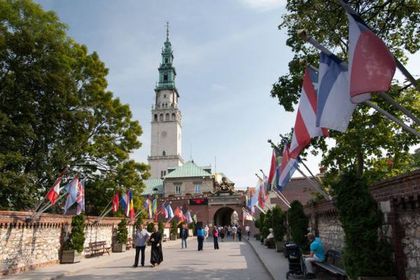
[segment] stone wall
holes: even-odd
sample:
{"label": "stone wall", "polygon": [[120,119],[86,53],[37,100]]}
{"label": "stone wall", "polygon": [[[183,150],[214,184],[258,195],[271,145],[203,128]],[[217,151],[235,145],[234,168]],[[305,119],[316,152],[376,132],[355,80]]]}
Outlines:
{"label": "stone wall", "polygon": [[[66,235],[70,232],[71,216],[67,216],[48,214],[42,214],[40,218],[32,222],[28,220],[32,213],[26,212],[0,211],[0,268],[1,274],[5,274],[27,270],[53,263],[58,263],[61,245]],[[99,241],[106,241],[110,246],[112,243],[112,237],[114,230],[121,219],[119,218],[104,218],[99,223],[95,223],[98,217],[88,217],[86,222],[87,224],[85,231],[85,248],[90,242]],[[133,230],[133,226],[128,226],[129,236],[132,236]]]}
{"label": "stone wall", "polygon": [[406,258],[406,265],[405,272],[407,279],[412,280],[420,279],[420,216],[418,212],[410,211],[399,214],[399,221],[402,228],[404,228],[405,235],[401,241],[404,254]]}
{"label": "stone wall", "polygon": [[[393,248],[398,279],[416,280],[420,279],[420,169],[413,172],[383,181],[376,184],[370,188],[371,193],[384,214],[385,222],[385,233],[389,238]],[[320,235],[327,248],[332,248],[340,251],[344,246],[344,233],[341,227],[336,209],[331,201],[324,201],[313,205],[309,205],[305,207],[305,212],[310,220],[310,225],[313,230]]]}

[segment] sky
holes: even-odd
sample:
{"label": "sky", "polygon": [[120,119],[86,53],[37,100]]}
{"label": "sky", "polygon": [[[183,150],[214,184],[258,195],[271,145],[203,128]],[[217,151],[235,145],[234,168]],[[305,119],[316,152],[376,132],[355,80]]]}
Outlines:
{"label": "sky", "polygon": [[[261,169],[268,173],[272,151],[266,139],[280,142],[279,134],[287,133],[294,124],[296,113],[286,112],[270,94],[272,86],[280,76],[288,73],[288,63],[294,55],[286,45],[286,32],[277,28],[285,11],[285,0],[205,0],[201,1],[183,0],[158,0],[148,1],[126,0],[37,0],[45,10],[53,10],[68,27],[68,35],[88,47],[89,52],[96,51],[109,70],[108,89],[124,103],[129,104],[134,118],[140,122],[144,134],[139,138],[143,146],[132,154],[133,158],[141,162],[147,162],[147,157],[150,153],[151,111],[155,94],[154,90],[158,77],[158,68],[161,58],[161,49],[166,38],[166,22],[169,22],[169,36],[174,52],[174,64],[177,73],[176,84],[180,97],[179,104],[182,115],[182,155],[185,161],[193,159],[200,166],[209,165],[218,172],[222,172],[235,183],[237,190],[256,185],[256,174]],[[307,163],[312,172],[318,173],[320,157],[309,156]]]}

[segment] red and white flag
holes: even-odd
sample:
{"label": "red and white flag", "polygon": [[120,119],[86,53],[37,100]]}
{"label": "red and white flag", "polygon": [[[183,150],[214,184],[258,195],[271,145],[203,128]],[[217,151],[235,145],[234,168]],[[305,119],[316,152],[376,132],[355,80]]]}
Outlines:
{"label": "red and white flag", "polygon": [[370,92],[383,92],[389,90],[396,68],[395,59],[383,41],[370,30],[357,15],[347,14],[349,21],[349,83],[351,99],[353,103],[359,103],[370,99]]}
{"label": "red and white flag", "polygon": [[117,191],[113,197],[112,202],[112,210],[114,213],[118,211],[119,205],[119,196]]}
{"label": "red and white flag", "polygon": [[296,158],[305,147],[310,143],[312,138],[319,136],[328,136],[328,129],[322,128],[316,126],[317,97],[317,94],[314,85],[317,81],[317,74],[312,68],[308,68],[305,70],[300,100],[290,148],[290,157]]}
{"label": "red and white flag", "polygon": [[56,180],[52,187],[50,189],[48,193],[47,192],[47,197],[48,199],[51,203],[53,205],[55,204],[59,196],[60,190],[61,190],[60,185],[62,180],[62,176],[59,176]]}
{"label": "red and white flag", "polygon": [[80,181],[79,179],[78,184],[78,192],[76,200],[77,204],[77,210],[76,214],[79,215],[80,213],[85,211],[85,192],[84,181]]}

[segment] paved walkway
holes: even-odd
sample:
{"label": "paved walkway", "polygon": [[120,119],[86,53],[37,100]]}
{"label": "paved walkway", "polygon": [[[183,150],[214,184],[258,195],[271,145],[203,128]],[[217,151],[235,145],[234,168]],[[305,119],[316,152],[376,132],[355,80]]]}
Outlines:
{"label": "paved walkway", "polygon": [[[220,250],[214,250],[212,239],[205,243],[203,251],[197,251],[197,243],[195,238],[189,238],[188,249],[180,249],[180,240],[165,242],[163,246],[164,252],[164,261],[160,266],[153,268],[151,266],[132,268],[135,250],[130,250],[126,252],[85,259],[79,263],[71,264],[54,265],[41,269],[5,277],[5,279],[16,280],[37,279],[99,279],[103,280],[110,279],[138,279],[141,274],[141,279],[247,279],[254,280],[285,279],[285,274],[288,269],[288,262],[281,254],[260,245],[258,241],[253,240],[238,242],[220,242]],[[147,265],[150,255],[150,246],[146,250]]]}

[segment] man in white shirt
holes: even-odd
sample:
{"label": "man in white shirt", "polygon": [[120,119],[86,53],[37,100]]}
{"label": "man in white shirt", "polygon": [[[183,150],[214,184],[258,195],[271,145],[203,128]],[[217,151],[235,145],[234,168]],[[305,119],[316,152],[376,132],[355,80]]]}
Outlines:
{"label": "man in white shirt", "polygon": [[138,225],[135,236],[135,244],[136,248],[135,261],[133,267],[137,267],[138,266],[139,254],[141,250],[141,266],[144,266],[145,253],[146,243],[150,236],[149,231],[148,233],[146,229],[144,229],[142,225]]}

